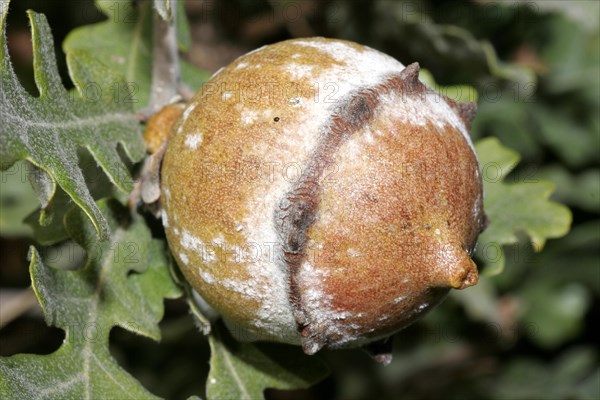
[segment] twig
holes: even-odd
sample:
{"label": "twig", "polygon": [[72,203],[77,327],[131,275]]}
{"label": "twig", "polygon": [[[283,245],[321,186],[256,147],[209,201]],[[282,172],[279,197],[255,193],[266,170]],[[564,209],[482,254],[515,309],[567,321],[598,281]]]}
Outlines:
{"label": "twig", "polygon": [[178,89],[180,81],[180,66],[176,34],[176,23],[175,0],[171,0],[172,21],[165,21],[155,10],[153,20],[154,24],[153,37],[154,41],[153,52],[152,84],[149,104],[147,109],[147,113],[155,113],[163,107],[178,100]]}

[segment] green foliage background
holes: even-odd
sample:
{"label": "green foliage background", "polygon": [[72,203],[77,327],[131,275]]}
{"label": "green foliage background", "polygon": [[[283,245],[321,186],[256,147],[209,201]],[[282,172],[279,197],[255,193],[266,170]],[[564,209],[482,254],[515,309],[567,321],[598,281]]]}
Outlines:
{"label": "green foliage background", "polygon": [[[0,329],[0,398],[68,397],[171,398],[260,398],[262,390],[269,399],[395,399],[399,398],[516,399],[600,399],[600,371],[597,347],[600,289],[600,6],[595,2],[538,2],[362,1],[328,1],[318,2],[230,0],[218,2],[179,1],[174,11],[166,0],[143,1],[134,6],[127,1],[24,1],[10,4],[7,35],[10,54],[2,54],[2,89],[0,227],[0,283],[2,291],[32,286],[40,300],[45,321],[37,314],[25,314]],[[199,331],[184,299],[172,300],[187,290],[174,284],[159,222],[122,206],[139,170],[141,126],[135,122],[150,100],[152,61],[152,5],[167,19],[177,14],[177,45],[183,53],[182,81],[196,90],[216,68],[259,46],[296,36],[320,35],[357,41],[386,52],[406,64],[417,61],[431,73],[420,77],[458,101],[477,99],[479,109],[472,131],[483,172],[490,226],[480,239],[476,257],[483,273],[478,286],[453,294],[425,318],[395,336],[394,362],[384,369],[358,350],[326,351],[315,357],[304,357],[298,349],[280,345],[236,343],[218,322],[208,340]],[[33,26],[35,55],[32,61],[18,46],[29,33],[28,22]],[[14,110],[26,113],[31,129],[25,139]],[[103,95],[90,97],[89,84],[98,84]],[[41,14],[25,15],[26,8],[47,15],[52,37]],[[85,124],[86,118],[104,120],[105,125]],[[16,76],[4,62],[10,55]],[[105,117],[123,113],[114,123]]]}

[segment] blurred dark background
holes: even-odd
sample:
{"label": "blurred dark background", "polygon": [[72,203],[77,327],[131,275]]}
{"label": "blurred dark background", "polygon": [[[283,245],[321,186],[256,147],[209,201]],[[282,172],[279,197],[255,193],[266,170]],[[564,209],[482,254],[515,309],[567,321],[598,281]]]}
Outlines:
{"label": "blurred dark background", "polygon": [[[310,389],[290,392],[267,390],[267,399],[600,399],[600,371],[598,357],[600,278],[600,3],[595,1],[514,1],[501,3],[488,1],[338,1],[230,0],[214,1],[186,0],[185,5],[192,33],[192,47],[184,57],[200,68],[213,71],[256,47],[293,37],[326,36],[352,40],[386,52],[406,65],[415,61],[432,73],[439,85],[471,85],[477,89],[479,111],[471,134],[476,139],[492,135],[522,155],[521,165],[507,179],[513,181],[549,179],[557,186],[552,198],[569,206],[573,213],[573,226],[568,236],[548,241],[542,252],[534,253],[526,237],[506,250],[506,269],[498,275],[484,273],[478,286],[451,295],[438,309],[395,336],[394,362],[384,369],[360,351],[329,351],[320,355],[330,366],[333,374]],[[162,324],[163,342],[159,344],[116,328],[111,333],[111,350],[118,361],[156,395],[175,399],[203,393],[208,368],[209,346],[195,328],[183,300],[167,301],[167,314]],[[21,352],[46,354],[55,350],[64,338],[61,330],[46,327],[28,292],[27,230],[8,232],[0,240],[0,301],[4,306],[15,301],[23,305],[13,320],[0,327],[0,356],[7,356]],[[106,19],[90,1],[50,1],[20,0],[12,2],[7,33],[10,54],[23,85],[34,94],[30,35],[25,10],[30,9],[46,14],[52,29],[64,84],[71,87],[60,44],[72,28]],[[2,196],[2,221],[14,206],[35,208],[35,204],[14,204],[20,197]],[[3,176],[2,186],[8,191],[8,184]],[[6,307],[0,307],[6,321]]]}

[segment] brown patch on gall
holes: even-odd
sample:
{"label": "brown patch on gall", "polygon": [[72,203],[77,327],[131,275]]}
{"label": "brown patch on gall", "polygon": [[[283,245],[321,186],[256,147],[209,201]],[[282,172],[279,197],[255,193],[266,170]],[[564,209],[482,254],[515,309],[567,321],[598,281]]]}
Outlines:
{"label": "brown patch on gall", "polygon": [[[391,224],[401,221],[400,238],[377,232],[360,232],[358,236],[377,238],[371,246],[386,247],[392,264],[378,260],[378,254],[365,249],[368,275],[342,272],[340,285],[329,279],[328,293],[335,293],[336,308],[362,317],[345,319],[344,324],[367,327],[377,326],[380,313],[372,313],[373,308],[401,318],[391,318],[393,326],[409,324],[416,315],[405,311],[417,309],[426,301],[412,292],[426,291],[429,287],[464,288],[477,283],[477,269],[464,248],[473,246],[479,228],[468,214],[470,208],[465,206],[465,200],[476,198],[479,182],[465,186],[464,175],[472,176],[472,169],[477,167],[477,163],[468,145],[459,133],[450,128],[442,135],[436,134],[433,127],[422,128],[406,125],[396,127],[400,138],[388,143],[389,149],[397,149],[407,154],[406,161],[423,160],[426,164],[426,170],[416,170],[412,180],[405,180],[405,185],[415,187],[418,193],[404,197],[393,203],[382,205],[375,201],[373,213],[380,213],[383,207],[388,216],[384,221]],[[307,233],[318,218],[323,167],[334,163],[333,157],[344,141],[373,121],[380,103],[380,97],[394,91],[402,98],[425,95],[427,89],[418,79],[419,66],[415,63],[408,66],[398,75],[389,77],[383,84],[353,92],[338,107],[305,169],[306,173],[285,197],[281,200],[274,217],[277,230],[283,243],[283,260],[287,263],[290,276],[290,297],[305,352],[312,354],[322,347],[333,346],[343,341],[345,333],[333,335],[325,328],[314,322],[304,303],[298,272],[306,257],[305,249],[308,236],[318,236],[317,232]],[[381,302],[387,293],[394,294],[402,284],[393,278],[397,259],[404,261],[402,268],[414,278],[406,292],[410,293],[410,301],[395,307]],[[446,237],[438,243],[422,232],[431,230],[436,221],[427,219],[430,213],[429,206],[443,208],[449,211],[447,218],[448,231],[458,230],[457,238]],[[342,244],[348,240],[337,232],[360,221],[367,207],[358,209],[354,206],[348,213],[353,217],[321,228],[328,231],[325,242]],[[334,265],[347,265],[349,261],[337,247],[329,260],[319,265],[326,269]],[[371,333],[366,328],[353,331],[356,336],[381,335],[381,330]],[[388,193],[365,192],[360,195],[365,198],[390,197]],[[440,188],[443,198],[430,200],[428,190]],[[434,187],[423,187],[418,177],[432,178]],[[413,141],[422,144],[413,150],[404,147]],[[402,194],[405,188],[378,188]],[[368,284],[369,291],[364,291],[365,283],[375,279],[377,284]],[[455,241],[461,236],[466,238],[465,244]],[[417,225],[423,216],[429,223]],[[365,222],[367,230],[376,229]],[[431,299],[427,301],[436,303],[441,299]],[[326,246],[323,254],[327,254],[330,247]],[[345,300],[345,292],[352,297]],[[423,137],[416,140],[415,135]]]}

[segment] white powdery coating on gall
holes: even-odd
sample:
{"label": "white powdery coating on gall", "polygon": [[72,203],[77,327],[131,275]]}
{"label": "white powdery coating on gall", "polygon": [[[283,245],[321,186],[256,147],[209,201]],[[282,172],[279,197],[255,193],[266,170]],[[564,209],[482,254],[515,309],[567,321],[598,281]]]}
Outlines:
{"label": "white powdery coating on gall", "polygon": [[161,199],[164,203],[163,209],[161,212],[161,216],[165,216],[166,215],[166,211],[164,210],[168,209],[170,202],[171,198],[171,194],[169,189],[167,185],[167,181],[165,177],[162,183],[162,190],[165,196],[161,195]]}
{"label": "white powdery coating on gall", "polygon": [[243,226],[248,228],[239,231],[245,233],[246,238],[245,243],[256,245],[260,250],[260,257],[253,257],[247,267],[249,274],[253,279],[243,284],[255,289],[253,297],[260,305],[255,323],[260,333],[271,335],[275,332],[280,332],[287,338],[294,338],[298,336],[289,298],[289,285],[287,279],[287,272],[282,262],[277,262],[276,254],[279,240],[272,222],[273,208],[287,190],[287,186],[278,191],[271,190],[249,203],[254,205],[239,227]]}
{"label": "white powdery coating on gall", "polygon": [[167,228],[169,227],[169,222],[167,213],[163,210],[161,210],[161,216],[162,222],[164,227]]}
{"label": "white powdery coating on gall", "polygon": [[[352,91],[367,87],[372,87],[382,83],[391,75],[400,73],[404,68],[402,64],[393,58],[376,50],[366,47],[362,50],[357,49],[343,42],[308,39],[302,39],[291,42],[295,45],[315,48],[328,54],[341,64],[322,69],[321,73],[316,78],[323,93],[319,93],[319,102],[324,101],[326,96],[328,102],[338,103],[343,100],[346,95]],[[422,95],[416,94],[399,96],[395,92],[381,98],[381,104],[387,105],[398,113],[404,115],[401,120],[423,126],[428,120],[440,128],[450,125],[459,130],[473,151],[474,147],[468,132],[463,122],[455,111],[451,108],[440,94],[434,91]],[[325,90],[325,84],[334,85],[332,90]],[[396,107],[397,103],[401,101],[401,107]],[[320,107],[324,109],[330,107]]]}
{"label": "white powdery coating on gall", "polygon": [[223,247],[223,246],[225,243],[224,237],[222,233],[218,233],[220,234],[218,236],[214,238],[212,242],[217,245],[221,247]]}
{"label": "white powdery coating on gall", "polygon": [[[200,268],[200,276],[207,283],[221,286],[227,290],[234,292],[248,299],[258,302],[259,306],[253,323],[256,329],[251,331],[259,337],[267,337],[272,335],[276,337],[295,338],[299,336],[296,330],[295,324],[289,303],[287,277],[277,265],[273,263],[273,256],[274,238],[264,238],[272,248],[267,252],[261,252],[260,257],[255,254],[247,254],[240,246],[228,244],[223,235],[220,234],[212,240],[212,245],[223,248],[222,254],[228,254],[230,262],[246,264],[248,275],[243,279],[217,279],[208,272]],[[247,241],[246,243],[259,243],[257,242]]]}
{"label": "white powdery coating on gall", "polygon": [[355,249],[351,248],[350,247],[347,251],[347,254],[351,257],[360,257],[361,255],[361,253]]}
{"label": "white powdery coating on gall", "polygon": [[317,66],[297,63],[289,63],[282,66],[285,71],[289,73],[292,79],[301,79],[309,77],[312,77],[314,68]]}
{"label": "white powdery coating on gall", "polygon": [[411,314],[414,316],[419,316],[425,314],[430,307],[430,305],[428,302],[424,302],[415,308],[416,309],[411,310]]}
{"label": "white powdery coating on gall", "polygon": [[251,124],[257,121],[258,117],[258,113],[256,110],[252,110],[245,108],[244,108],[241,113],[240,117],[242,122],[245,124]]}
{"label": "white powdery coating on gall", "polygon": [[181,252],[180,251],[179,256],[180,260],[186,265],[190,264],[189,263],[189,259],[186,254],[185,254]]}
{"label": "white powdery coating on gall", "polygon": [[352,160],[356,160],[360,163],[364,162],[361,157],[364,153],[363,147],[358,140],[349,140],[344,143],[345,147],[345,154],[348,158]]}
{"label": "white powdery coating on gall", "polygon": [[325,83],[332,83],[337,86],[334,92],[328,91],[324,94],[332,94],[328,99],[338,103],[350,92],[358,89],[377,85],[383,82],[389,75],[401,72],[404,68],[403,64],[385,54],[365,46],[364,49],[358,49],[346,43],[339,41],[326,41],[315,39],[301,39],[292,41],[291,44],[303,47],[310,47],[326,53],[341,64],[321,69],[320,73],[316,78],[323,91]]}
{"label": "white powdery coating on gall", "polygon": [[247,268],[251,275],[261,280],[259,286],[263,291],[259,297],[262,301],[261,306],[258,311],[256,325],[260,328],[267,329],[276,329],[279,331],[288,331],[287,337],[298,335],[289,302],[287,276],[282,273],[280,269],[269,261],[252,264]]}
{"label": "white powdery coating on gall", "polygon": [[199,250],[204,247],[204,243],[199,239],[193,235],[188,231],[184,229],[182,237],[180,240],[180,244],[185,248],[189,250]]}
{"label": "white powdery coating on gall", "polygon": [[408,94],[399,94],[395,92],[391,92],[381,96],[381,105],[377,111],[388,118],[387,123],[391,130],[398,122],[405,124],[410,124],[418,126],[424,126],[428,123],[432,124],[442,132],[449,126],[459,131],[465,139],[474,153],[474,147],[465,125],[458,115],[439,94],[435,92]]}
{"label": "white powdery coating on gall", "polygon": [[212,285],[216,283],[217,281],[215,277],[211,274],[209,272],[205,271],[200,267],[198,268],[199,274],[199,275],[207,284]]}
{"label": "white powdery coating on gall", "polygon": [[188,231],[184,229],[180,238],[180,243],[182,247],[186,249],[194,252],[200,256],[201,263],[214,263],[217,259],[215,254],[213,250],[208,248],[204,242],[197,237],[193,235]]}
{"label": "white powdery coating on gall", "polygon": [[[281,241],[275,229],[273,218],[274,212],[280,201],[292,188],[299,171],[311,155],[318,144],[322,128],[330,118],[330,113],[320,104],[310,101],[297,103],[307,111],[298,114],[297,120],[278,126],[278,132],[273,141],[254,142],[248,154],[264,158],[265,154],[271,156],[265,160],[266,165],[272,166],[262,179],[256,181],[251,195],[246,199],[246,213],[241,222],[246,243],[260,246],[262,250],[262,258],[249,264],[248,269],[259,282],[258,285],[268,288],[268,295],[261,304],[256,325],[269,335],[279,330],[287,337],[298,337],[289,297],[289,288],[287,264],[283,260],[281,254]],[[272,119],[272,112],[270,108],[263,109],[257,108],[254,113],[268,119]]]}
{"label": "white powdery coating on gall", "polygon": [[[333,295],[325,291],[323,280],[327,277],[328,273],[327,271],[315,268],[310,262],[305,260],[298,272],[298,281],[300,284],[300,293],[303,309],[311,326],[325,337],[336,337],[343,338],[331,345],[338,346],[359,339],[355,331],[361,327],[354,324],[350,324],[344,320],[354,315],[350,312],[336,309],[332,306]],[[317,347],[314,343],[315,348],[309,349],[314,351]]]}
{"label": "white powdery coating on gall", "polygon": [[241,62],[233,69],[235,70],[239,70],[247,67],[248,65],[248,63],[246,62]]}
{"label": "white powdery coating on gall", "polygon": [[195,150],[199,147],[203,140],[203,137],[201,133],[198,133],[194,134],[189,134],[186,136],[185,143],[191,150]]}
{"label": "white powdery coating on gall", "polygon": [[195,108],[197,106],[198,102],[193,102],[184,110],[180,124],[177,130],[177,134],[181,134],[185,125],[190,114]]}
{"label": "white powdery coating on gall", "polygon": [[[266,162],[274,166],[273,182],[268,185],[264,190],[255,190],[258,196],[257,200],[261,201],[264,192],[273,188],[279,193],[279,189],[283,186],[290,190],[296,169],[301,168],[311,156],[318,145],[322,130],[331,119],[331,111],[321,103],[316,102],[311,98],[292,97],[289,101],[289,106],[301,108],[302,112],[296,114],[296,119],[277,127],[278,132],[274,142],[258,142],[253,144],[252,152],[260,158],[269,153],[270,157]],[[260,113],[267,120],[272,120],[273,110],[267,108]],[[242,110],[242,119],[246,115]],[[258,116],[259,110],[254,110]],[[270,216],[266,219],[270,220]]]}

